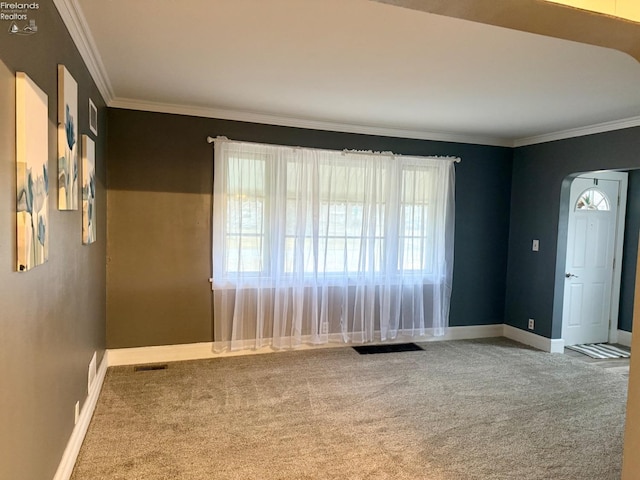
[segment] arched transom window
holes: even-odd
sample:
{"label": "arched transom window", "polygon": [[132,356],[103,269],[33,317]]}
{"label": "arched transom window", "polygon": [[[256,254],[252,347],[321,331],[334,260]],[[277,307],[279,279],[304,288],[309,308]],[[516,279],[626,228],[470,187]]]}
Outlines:
{"label": "arched transom window", "polygon": [[575,208],[577,210],[585,210],[610,211],[610,205],[605,193],[597,188],[593,187],[588,189],[581,194],[577,201]]}

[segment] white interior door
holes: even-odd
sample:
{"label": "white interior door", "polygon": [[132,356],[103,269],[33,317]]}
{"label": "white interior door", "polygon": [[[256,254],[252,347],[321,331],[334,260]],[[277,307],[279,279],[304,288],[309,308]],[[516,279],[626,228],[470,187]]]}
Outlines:
{"label": "white interior door", "polygon": [[570,195],[568,235],[563,313],[563,338],[566,345],[608,342],[609,335],[616,228],[620,181],[598,178],[595,173],[591,178],[579,177],[572,182]]}

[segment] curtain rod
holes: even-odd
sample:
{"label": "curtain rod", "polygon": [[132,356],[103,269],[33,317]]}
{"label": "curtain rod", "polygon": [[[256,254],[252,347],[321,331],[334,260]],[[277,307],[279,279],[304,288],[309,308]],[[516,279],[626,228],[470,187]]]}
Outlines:
{"label": "curtain rod", "polygon": [[[402,157],[402,154],[396,154],[390,151],[380,152],[345,149],[341,151],[344,153],[368,155],[386,155],[396,157]],[[409,155],[405,156],[415,157],[434,158],[453,161],[455,163],[461,163],[461,157],[449,156],[431,156]],[[207,135],[207,141],[209,144],[213,143],[217,140],[233,141],[224,136],[212,137]],[[340,150],[309,148],[310,150],[316,150],[336,152]],[[255,142],[243,142],[246,143],[252,143],[256,145],[262,145],[274,147],[279,145],[262,144]],[[305,147],[285,146],[291,148],[307,148],[309,147]]]}

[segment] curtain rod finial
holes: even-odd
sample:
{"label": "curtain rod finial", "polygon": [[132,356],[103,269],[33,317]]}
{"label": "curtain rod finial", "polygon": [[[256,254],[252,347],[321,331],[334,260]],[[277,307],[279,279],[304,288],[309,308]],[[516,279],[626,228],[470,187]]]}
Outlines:
{"label": "curtain rod finial", "polygon": [[207,136],[207,143],[211,144],[212,143],[216,140],[213,137],[209,136]]}

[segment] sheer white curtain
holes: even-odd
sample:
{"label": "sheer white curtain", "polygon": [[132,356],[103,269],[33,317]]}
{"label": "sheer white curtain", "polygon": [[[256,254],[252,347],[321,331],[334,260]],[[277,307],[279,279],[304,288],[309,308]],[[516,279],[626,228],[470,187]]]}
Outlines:
{"label": "sheer white curtain", "polygon": [[362,343],[377,340],[395,339],[399,336],[443,335],[448,322],[452,277],[454,221],[454,159],[400,156],[362,152],[345,152],[244,143],[219,138],[215,140],[213,203],[213,238],[214,341],[216,345],[234,350],[271,345],[276,348],[292,347],[304,343],[320,344],[330,341]]}

